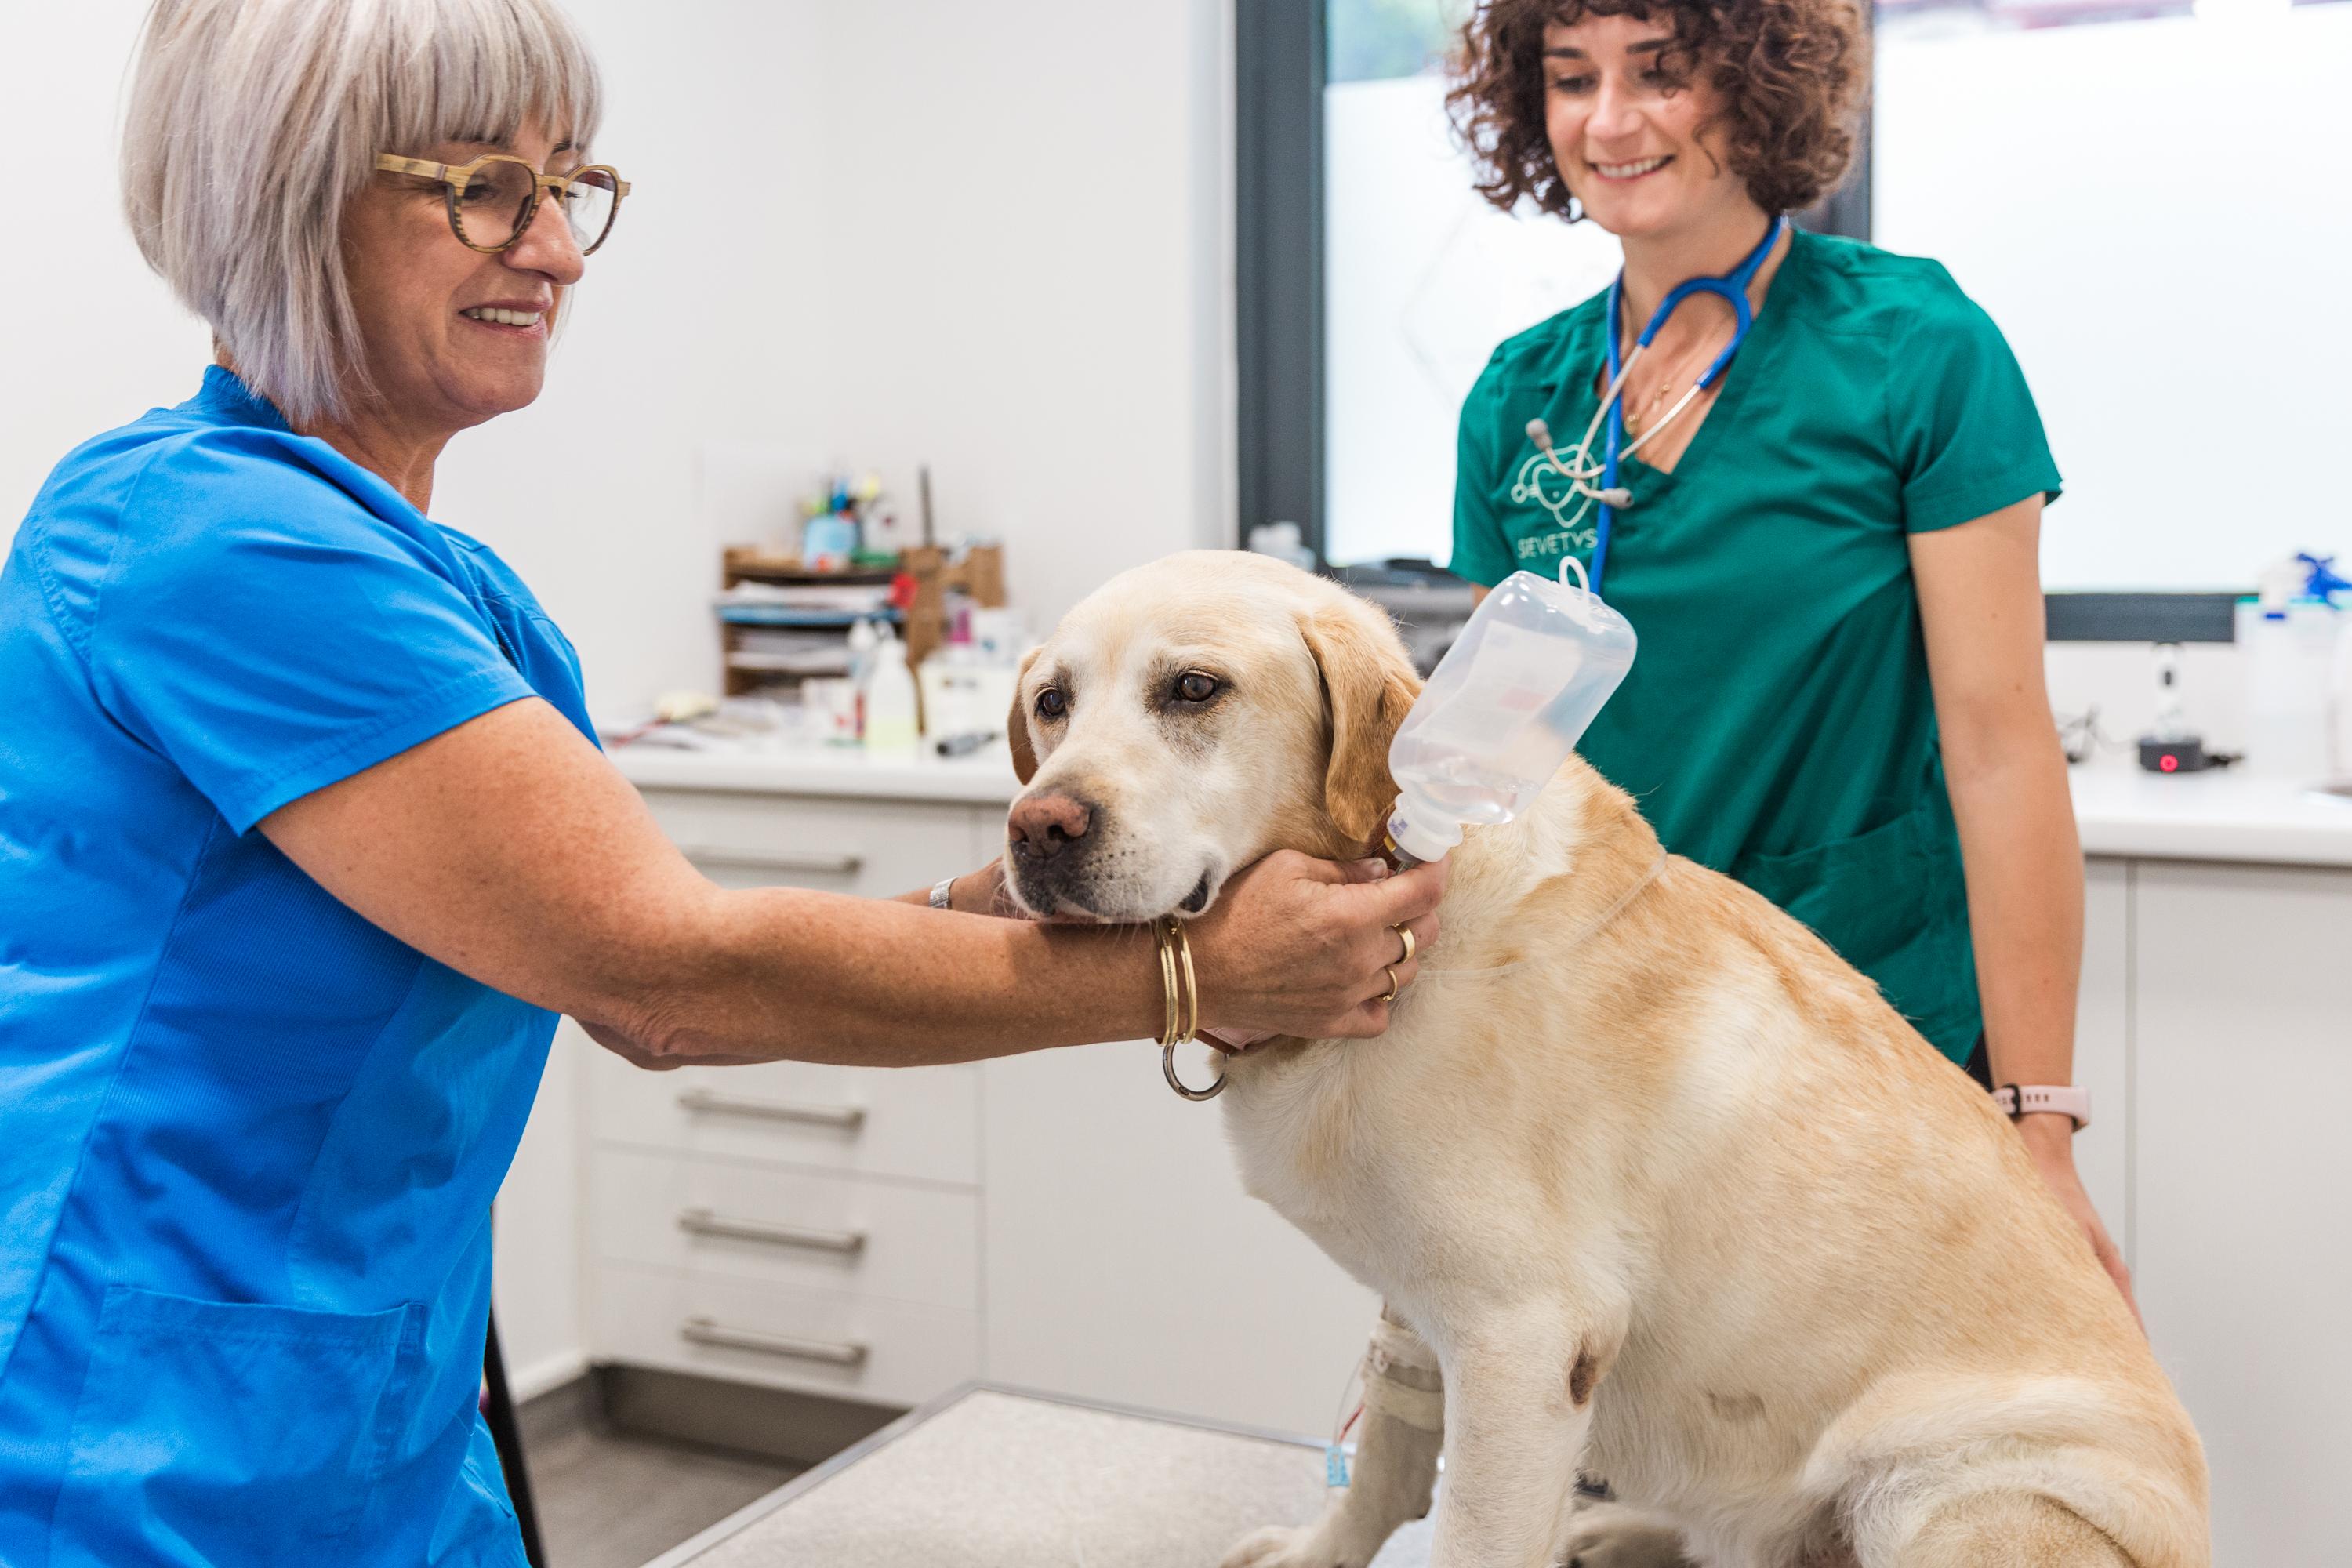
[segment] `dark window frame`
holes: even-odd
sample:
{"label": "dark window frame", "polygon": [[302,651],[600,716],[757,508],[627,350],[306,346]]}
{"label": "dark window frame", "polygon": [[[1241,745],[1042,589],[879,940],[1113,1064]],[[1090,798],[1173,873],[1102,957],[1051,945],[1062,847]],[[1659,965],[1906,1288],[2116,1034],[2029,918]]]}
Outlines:
{"label": "dark window frame", "polygon": [[1236,155],[1237,471],[1242,538],[1256,524],[1281,520],[1296,521],[1318,563],[1324,561],[1324,151],[1322,100],[1325,77],[1324,0],[1242,0],[1235,7]]}
{"label": "dark window frame", "polygon": [[[1324,223],[1322,98],[1326,74],[1325,0],[1242,0],[1235,5],[1237,483],[1241,543],[1254,525],[1275,521],[1294,521],[1318,563],[1326,564]],[[2214,594],[2049,595],[2053,640],[2177,641],[2185,620],[2210,627]],[[1865,111],[1853,172],[1839,191],[1797,217],[1809,229],[1867,240],[1872,233],[1872,124]],[[2095,614],[2075,615],[2063,601],[2096,600]]]}

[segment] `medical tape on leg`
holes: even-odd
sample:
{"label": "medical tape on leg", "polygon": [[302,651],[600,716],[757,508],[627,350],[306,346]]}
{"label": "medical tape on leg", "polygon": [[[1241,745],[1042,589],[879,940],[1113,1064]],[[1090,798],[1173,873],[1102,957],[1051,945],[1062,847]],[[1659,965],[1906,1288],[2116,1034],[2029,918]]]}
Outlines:
{"label": "medical tape on leg", "polygon": [[1381,1413],[1415,1428],[1430,1432],[1442,1432],[1444,1405],[1442,1377],[1435,1356],[1419,1338],[1384,1316],[1376,1325],[1362,1367],[1364,1405],[1368,1411]]}

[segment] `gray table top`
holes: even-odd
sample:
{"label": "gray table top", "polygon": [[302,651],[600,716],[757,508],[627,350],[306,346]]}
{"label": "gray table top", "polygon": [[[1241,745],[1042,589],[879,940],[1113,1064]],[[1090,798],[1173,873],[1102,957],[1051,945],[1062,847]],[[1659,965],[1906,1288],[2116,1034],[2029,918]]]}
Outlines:
{"label": "gray table top", "polygon": [[[650,1563],[646,1568],[1214,1568],[1235,1541],[1262,1525],[1306,1523],[1321,1512],[1325,1500],[1323,1446],[1318,1442],[974,1384],[926,1405]],[[1426,1521],[1392,1539],[1374,1568],[1418,1568],[1426,1562]]]}

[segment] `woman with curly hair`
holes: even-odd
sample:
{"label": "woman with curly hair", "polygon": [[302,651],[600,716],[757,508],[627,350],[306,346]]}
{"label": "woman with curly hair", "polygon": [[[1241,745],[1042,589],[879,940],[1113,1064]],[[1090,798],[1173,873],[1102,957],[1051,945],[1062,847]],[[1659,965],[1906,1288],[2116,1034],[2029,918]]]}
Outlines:
{"label": "woman with curly hair", "polygon": [[[1868,68],[1867,26],[1853,0],[1489,0],[1465,26],[1451,105],[1489,202],[1595,222],[1623,243],[1620,285],[1501,343],[1461,414],[1453,571],[1488,587],[1522,567],[1549,574],[1574,555],[1639,631],[1641,658],[1580,743],[1584,756],[1635,797],[1669,847],[1744,880],[1805,921],[1877,984],[1929,1041],[1988,1085],[2025,1086],[2010,1109],[2038,1167],[2128,1298],[2129,1277],[2074,1170],[2070,1079],[2083,919],[2082,866],[2063,757],[2044,691],[2037,533],[2061,483],[2023,375],[1997,328],[1937,264],[1780,224],[1834,187],[1849,165]],[[1693,293],[1634,359],[1634,339],[1676,287],[1751,264],[1744,335],[1726,294]],[[1593,436],[1586,483],[1570,484],[1577,433],[1604,429],[1612,331],[1624,371],[1616,444]],[[1619,453],[1613,479],[1597,474],[1605,449]],[[1736,358],[1690,396],[1737,340]]]}

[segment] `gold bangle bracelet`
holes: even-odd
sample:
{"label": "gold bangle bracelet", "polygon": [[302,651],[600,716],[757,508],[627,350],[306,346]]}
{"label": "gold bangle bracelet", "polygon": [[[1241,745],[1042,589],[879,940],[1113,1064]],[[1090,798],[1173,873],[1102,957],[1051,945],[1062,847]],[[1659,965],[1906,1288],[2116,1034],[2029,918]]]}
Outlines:
{"label": "gold bangle bracelet", "polygon": [[1176,1044],[1180,1017],[1180,985],[1176,959],[1165,930],[1155,931],[1157,952],[1160,963],[1163,993],[1163,1026],[1158,1039],[1164,1047]]}
{"label": "gold bangle bracelet", "polygon": [[1189,945],[1189,936],[1182,922],[1171,917],[1170,921],[1180,956],[1185,1007],[1181,1041],[1189,1041],[1197,1038],[1199,1033],[1200,1000],[1196,973]]}
{"label": "gold bangle bracelet", "polygon": [[1198,1037],[1201,1014],[1197,978],[1183,922],[1172,916],[1154,923],[1154,934],[1160,960],[1166,1006],[1165,1024],[1161,1037],[1163,1074],[1171,1089],[1188,1100],[1200,1101],[1215,1098],[1227,1085],[1223,1070],[1206,1089],[1194,1089],[1185,1085],[1177,1070],[1173,1055],[1177,1046]]}

